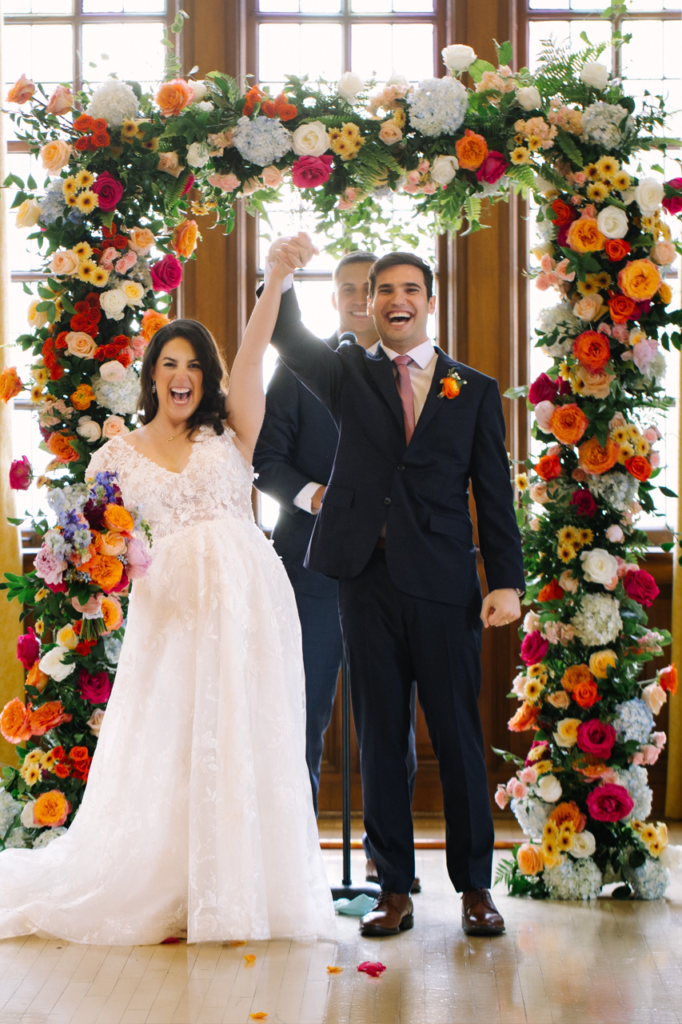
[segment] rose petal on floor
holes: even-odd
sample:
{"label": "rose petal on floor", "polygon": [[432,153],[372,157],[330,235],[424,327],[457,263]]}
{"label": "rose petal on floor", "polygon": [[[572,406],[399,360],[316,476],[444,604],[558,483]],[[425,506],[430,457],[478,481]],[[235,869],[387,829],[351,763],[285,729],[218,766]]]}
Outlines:
{"label": "rose petal on floor", "polygon": [[330,974],[337,974],[343,972],[343,967],[337,966],[331,966],[327,965],[327,972]]}
{"label": "rose petal on floor", "polygon": [[256,956],[253,954],[246,954],[243,958],[245,962],[245,966],[251,967],[255,964],[256,960]]}

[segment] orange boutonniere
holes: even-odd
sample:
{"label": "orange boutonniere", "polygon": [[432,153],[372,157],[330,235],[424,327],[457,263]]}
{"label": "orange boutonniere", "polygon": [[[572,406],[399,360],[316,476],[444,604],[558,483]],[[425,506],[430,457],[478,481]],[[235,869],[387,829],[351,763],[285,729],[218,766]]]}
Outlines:
{"label": "orange boutonniere", "polygon": [[447,376],[441,379],[442,389],[438,396],[440,398],[455,399],[460,393],[461,387],[468,382],[462,380],[459,375],[453,367],[448,372]]}

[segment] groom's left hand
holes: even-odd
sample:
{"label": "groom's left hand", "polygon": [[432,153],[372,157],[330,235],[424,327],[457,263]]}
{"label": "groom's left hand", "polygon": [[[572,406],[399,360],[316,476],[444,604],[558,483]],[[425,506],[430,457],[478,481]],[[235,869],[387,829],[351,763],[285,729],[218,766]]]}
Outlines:
{"label": "groom's left hand", "polygon": [[491,626],[501,626],[512,622],[520,617],[521,613],[520,600],[516,591],[511,588],[493,590],[484,599],[481,612],[481,618],[484,628]]}

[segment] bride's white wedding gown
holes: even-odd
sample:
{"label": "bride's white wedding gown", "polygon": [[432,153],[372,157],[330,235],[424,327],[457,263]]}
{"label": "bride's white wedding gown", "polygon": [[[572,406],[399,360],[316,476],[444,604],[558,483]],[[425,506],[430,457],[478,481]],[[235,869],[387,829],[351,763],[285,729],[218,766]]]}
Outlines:
{"label": "bride's white wedding gown", "polygon": [[105,470],[117,471],[126,505],[140,504],[153,532],[152,569],[133,585],[127,628],[112,694],[107,707],[83,802],[68,832],[40,851],[13,849],[0,853],[0,938],[37,932],[77,942],[121,945],[157,943],[186,927],[189,942],[333,935],[333,908],[320,850],[305,759],[305,699],[299,625],[294,597],[285,571],[273,549],[254,522],[251,507],[252,471],[237,449],[228,430],[219,438],[210,427],[201,427],[185,470],[177,475],[148,460],[120,437],[108,442],[92,459],[88,477]]}

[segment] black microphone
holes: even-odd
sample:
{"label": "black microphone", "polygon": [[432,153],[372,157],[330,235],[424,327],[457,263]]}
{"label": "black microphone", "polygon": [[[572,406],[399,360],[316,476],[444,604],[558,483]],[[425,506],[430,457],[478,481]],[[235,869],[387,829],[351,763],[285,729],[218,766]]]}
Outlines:
{"label": "black microphone", "polygon": [[345,342],[351,344],[356,344],[357,340],[356,336],[351,332],[344,332],[339,338],[339,345]]}

